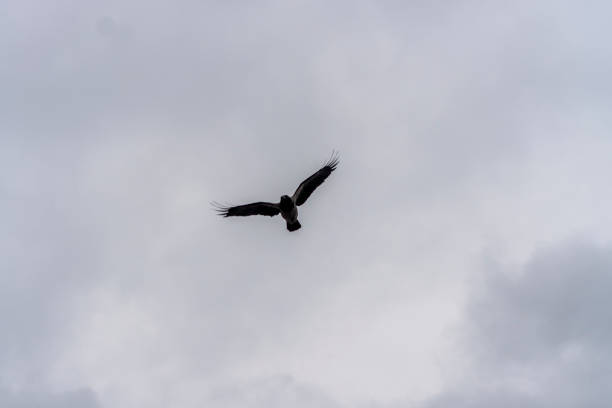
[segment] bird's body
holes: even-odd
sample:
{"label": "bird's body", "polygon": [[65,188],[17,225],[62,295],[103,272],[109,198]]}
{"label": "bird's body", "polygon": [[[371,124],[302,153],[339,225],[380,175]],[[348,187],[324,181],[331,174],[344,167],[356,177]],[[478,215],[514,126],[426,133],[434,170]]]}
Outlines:
{"label": "bird's body", "polygon": [[301,225],[298,220],[298,211],[297,207],[303,204],[317,187],[324,182],[327,177],[334,171],[339,161],[334,152],[331,158],[327,161],[323,167],[300,184],[292,196],[282,195],[279,203],[259,202],[237,206],[224,206],[214,203],[219,215],[226,217],[233,216],[240,216],[261,215],[274,216],[280,214],[285,221],[288,231],[294,231],[300,229]]}
{"label": "bird's body", "polygon": [[302,226],[297,219],[298,214],[298,210],[293,199],[287,195],[281,196],[280,205],[280,213],[283,219],[285,219],[287,224],[287,229],[290,231],[294,231],[300,228]]}

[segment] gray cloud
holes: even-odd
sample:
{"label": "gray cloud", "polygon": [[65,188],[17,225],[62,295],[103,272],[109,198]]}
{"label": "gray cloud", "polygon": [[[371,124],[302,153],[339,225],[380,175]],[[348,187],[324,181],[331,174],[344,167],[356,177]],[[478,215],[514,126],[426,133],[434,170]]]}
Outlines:
{"label": "gray cloud", "polygon": [[237,384],[227,387],[219,387],[211,392],[206,402],[206,406],[219,407],[264,407],[279,408],[288,406],[299,407],[334,408],[340,406],[323,392],[314,387],[298,383],[289,376],[275,376],[250,382],[246,384]]}
{"label": "gray cloud", "polygon": [[84,389],[56,394],[45,392],[11,392],[0,388],[0,403],[3,407],[10,408],[95,408],[99,407],[94,394],[91,390]]}
{"label": "gray cloud", "polygon": [[612,328],[605,324],[612,317],[609,310],[605,307],[607,295],[606,288],[612,278],[609,272],[612,264],[612,255],[609,250],[579,244],[566,245],[536,254],[521,272],[520,277],[509,278],[503,275],[493,275],[486,284],[487,293],[473,305],[470,313],[476,321],[475,329],[479,337],[486,339],[486,344],[491,350],[484,350],[494,355],[502,355],[511,360],[546,358],[550,352],[555,356],[566,347],[576,343],[590,348],[605,349],[612,334]]}
{"label": "gray cloud", "polygon": [[450,391],[437,397],[424,406],[431,407],[466,407],[505,406],[543,407],[552,405],[562,407],[584,406],[595,407],[606,407],[612,397],[608,385],[612,379],[611,358],[608,345],[612,339],[609,322],[611,318],[607,290],[611,283],[612,251],[608,248],[573,242],[540,251],[519,271],[487,270],[488,274],[479,294],[470,302],[465,321],[470,336],[466,345],[472,361],[463,380],[452,386]]}

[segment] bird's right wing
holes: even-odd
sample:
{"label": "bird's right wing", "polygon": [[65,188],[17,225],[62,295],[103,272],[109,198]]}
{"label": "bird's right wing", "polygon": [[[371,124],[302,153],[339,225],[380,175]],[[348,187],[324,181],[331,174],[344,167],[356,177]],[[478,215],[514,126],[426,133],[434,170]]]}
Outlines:
{"label": "bird's right wing", "polygon": [[280,209],[278,204],[266,202],[258,202],[244,205],[234,206],[224,206],[214,202],[212,204],[219,215],[224,217],[235,216],[246,216],[257,215],[274,216],[280,213]]}
{"label": "bird's right wing", "polygon": [[322,184],[336,168],[339,162],[339,158],[334,150],[331,157],[324,165],[324,166],[301,183],[293,194],[293,200],[297,206],[301,206],[305,202],[318,186]]}

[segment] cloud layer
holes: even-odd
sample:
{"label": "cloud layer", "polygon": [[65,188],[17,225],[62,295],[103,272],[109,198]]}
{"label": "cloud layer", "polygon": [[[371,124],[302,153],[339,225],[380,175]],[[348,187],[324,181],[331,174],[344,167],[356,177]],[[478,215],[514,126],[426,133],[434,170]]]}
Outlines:
{"label": "cloud layer", "polygon": [[[426,407],[468,406],[604,406],[610,396],[604,385],[609,382],[609,303],[612,187],[609,182],[612,153],[609,73],[612,62],[607,2],[524,2],[353,2],[109,2],[101,4],[64,0],[48,5],[33,1],[9,1],[0,7],[0,220],[0,406],[185,407],[215,406]],[[278,199],[317,168],[333,149],[341,150],[341,165],[300,211],[300,233],[288,234],[279,219],[219,219],[208,207],[211,200],[235,203]]]}

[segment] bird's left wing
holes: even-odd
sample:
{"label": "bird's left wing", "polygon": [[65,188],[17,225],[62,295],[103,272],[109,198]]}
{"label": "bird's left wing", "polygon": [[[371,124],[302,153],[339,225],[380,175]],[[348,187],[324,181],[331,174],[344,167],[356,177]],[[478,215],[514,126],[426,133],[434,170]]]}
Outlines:
{"label": "bird's left wing", "polygon": [[226,217],[233,216],[246,216],[257,215],[274,216],[280,213],[280,209],[278,204],[266,202],[259,202],[236,206],[224,206],[214,202],[212,203],[219,215]]}
{"label": "bird's left wing", "polygon": [[303,204],[319,185],[321,185],[326,179],[335,169],[339,162],[336,152],[333,152],[331,157],[324,165],[324,166],[301,183],[293,194],[293,199],[296,205],[299,206]]}

